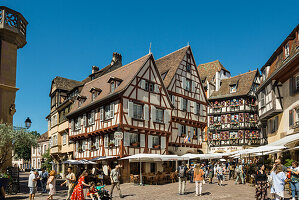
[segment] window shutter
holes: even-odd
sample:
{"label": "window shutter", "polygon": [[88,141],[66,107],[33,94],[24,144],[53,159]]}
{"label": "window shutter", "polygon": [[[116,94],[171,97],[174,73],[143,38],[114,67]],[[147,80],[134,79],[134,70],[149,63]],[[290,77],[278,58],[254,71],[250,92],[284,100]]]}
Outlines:
{"label": "window shutter", "polygon": [[170,120],[170,117],[169,110],[164,110],[164,123],[168,124]]}
{"label": "window shutter", "polygon": [[145,134],[140,134],[140,147],[145,147]]}
{"label": "window shutter", "polygon": [[85,118],[87,118],[85,113],[84,115],[83,113],[83,126],[86,127],[87,125],[87,119]]}
{"label": "window shutter", "polygon": [[71,122],[71,131],[74,131],[74,119],[72,119]]}
{"label": "window shutter", "polygon": [[133,118],[133,102],[128,102],[128,114],[130,118]]}
{"label": "window shutter", "polygon": [[194,130],[195,132],[196,128],[190,127],[190,138],[192,139],[194,135]]}
{"label": "window shutter", "polygon": [[203,105],[201,104],[199,104],[200,108],[200,116],[203,116]]}
{"label": "window shutter", "polygon": [[156,110],[155,106],[151,106],[151,119],[154,123],[156,120]]}
{"label": "window shutter", "polygon": [[76,145],[76,152],[78,152],[79,146],[79,142],[77,140]]}
{"label": "window shutter", "polygon": [[289,80],[289,95],[292,96],[293,96],[294,92],[294,77],[291,77]]}
{"label": "window shutter", "polygon": [[187,135],[190,136],[189,130],[190,132],[190,127],[188,126],[186,126],[186,137]]}
{"label": "window shutter", "polygon": [[146,81],[142,79],[140,82],[140,86],[142,89],[146,89],[145,88]]}
{"label": "window shutter", "polygon": [[173,95],[171,95],[171,100],[173,105],[175,106],[175,96]]}
{"label": "window shutter", "polygon": [[94,124],[95,122],[95,110],[92,110],[91,113],[91,124]]}
{"label": "window shutter", "polygon": [[82,150],[85,151],[86,151],[86,140],[83,141]]}
{"label": "window shutter", "polygon": [[78,119],[78,124],[80,130],[81,128],[81,116],[79,116]]}
{"label": "window shutter", "polygon": [[194,114],[198,114],[197,111],[197,103],[195,101],[193,104],[193,112]]}
{"label": "window shutter", "polygon": [[113,102],[112,104],[111,102],[110,107],[110,118],[114,118],[114,107],[115,107]]}
{"label": "window shutter", "polygon": [[124,132],[124,146],[130,146],[130,133],[128,132]]}
{"label": "window shutter", "polygon": [[289,126],[292,126],[294,124],[293,115],[293,110],[290,110],[289,113]]}
{"label": "window shutter", "polygon": [[90,137],[88,140],[88,150],[92,149],[91,148],[91,145],[92,141]]}
{"label": "window shutter", "polygon": [[157,93],[159,93],[159,85],[158,84],[154,84],[154,91]]}
{"label": "window shutter", "polygon": [[144,107],[144,120],[149,121],[149,108],[148,104],[145,104]]}
{"label": "window shutter", "polygon": [[153,136],[152,135],[148,135],[148,148],[152,148],[153,146]]}
{"label": "window shutter", "polygon": [[276,132],[278,128],[278,116],[276,116],[275,119],[275,128],[274,126]]}
{"label": "window shutter", "polygon": [[108,135],[107,133],[104,137],[104,147],[108,147],[108,138],[109,140]]}
{"label": "window shutter", "polygon": [[101,107],[100,108],[100,121],[104,121],[104,110],[103,106]]}
{"label": "window shutter", "polygon": [[166,147],[166,137],[165,136],[161,136],[161,149],[165,149]]}
{"label": "window shutter", "polygon": [[199,128],[197,128],[197,138],[201,138],[201,129]]}
{"label": "window shutter", "polygon": [[184,98],[180,97],[180,109],[183,110],[183,99]]}
{"label": "window shutter", "polygon": [[191,81],[191,86],[192,84],[191,91],[191,92],[195,92],[195,84],[197,84],[193,81]]}
{"label": "window shutter", "polygon": [[182,77],[182,88],[185,89],[186,89],[186,78],[184,77]]}
{"label": "window shutter", "polygon": [[99,149],[99,136],[96,136],[96,145],[95,143],[96,149]]}
{"label": "window shutter", "polygon": [[182,129],[182,125],[180,124],[178,124],[178,136],[181,136]]}
{"label": "window shutter", "polygon": [[191,101],[187,100],[187,112],[190,112],[190,107]]}

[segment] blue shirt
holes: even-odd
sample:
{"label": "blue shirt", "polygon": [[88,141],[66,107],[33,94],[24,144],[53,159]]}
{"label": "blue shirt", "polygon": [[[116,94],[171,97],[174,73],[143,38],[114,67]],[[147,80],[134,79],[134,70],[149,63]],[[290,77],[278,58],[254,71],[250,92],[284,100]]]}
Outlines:
{"label": "blue shirt", "polygon": [[271,193],[279,193],[283,191],[284,191],[285,179],[287,178],[284,172],[279,172],[277,175],[273,170],[270,175],[272,178],[273,183],[271,189]]}

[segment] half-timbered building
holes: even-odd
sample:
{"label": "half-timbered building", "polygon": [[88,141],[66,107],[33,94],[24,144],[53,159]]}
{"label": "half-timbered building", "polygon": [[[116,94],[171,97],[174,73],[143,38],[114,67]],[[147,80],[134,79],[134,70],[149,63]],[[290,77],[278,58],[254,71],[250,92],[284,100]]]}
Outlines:
{"label": "half-timbered building", "polygon": [[220,87],[218,91],[214,91],[211,95],[209,99],[210,104],[208,113],[209,117],[208,126],[208,143],[210,152],[229,152],[246,148],[246,146],[253,146],[261,144],[263,137],[261,137],[260,132],[257,126],[258,115],[257,110],[257,105],[255,96],[255,92],[259,84],[259,72],[256,70],[222,80],[220,83]]}
{"label": "half-timbered building", "polygon": [[[74,102],[72,110],[67,116],[69,120],[69,137],[75,144],[75,151],[74,155],[76,159],[89,159],[106,156],[106,158],[121,157],[142,153],[168,154],[168,145],[171,134],[171,115],[172,105],[156,65],[152,54],[148,54],[130,63],[103,75],[88,82],[84,86]],[[130,172],[130,165],[128,161],[122,161],[124,166],[122,179],[128,180]],[[145,171],[149,171],[152,167],[149,163],[144,165]],[[158,171],[163,166],[155,164]]]}
{"label": "half-timbered building", "polygon": [[171,131],[172,133],[168,141],[168,148],[171,153],[179,155],[187,153],[195,153],[202,152],[202,136],[207,123],[207,101],[200,79],[192,51],[190,46],[186,46],[157,60],[156,63],[164,83],[169,95],[174,108],[171,113]]}
{"label": "half-timbered building", "polygon": [[[256,93],[258,100],[258,110],[262,132],[267,136],[269,144],[283,144],[279,142],[282,139],[289,142],[283,145],[286,145],[291,148],[299,145],[298,141],[299,139],[299,58],[299,24],[293,30],[280,45],[261,69],[261,84]],[[299,151],[291,150],[292,157],[296,160],[299,156]]]}

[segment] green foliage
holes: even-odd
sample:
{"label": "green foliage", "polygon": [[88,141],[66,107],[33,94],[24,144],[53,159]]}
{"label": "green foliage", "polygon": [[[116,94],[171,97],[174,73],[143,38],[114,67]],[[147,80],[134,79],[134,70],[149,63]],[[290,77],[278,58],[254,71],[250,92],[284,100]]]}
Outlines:
{"label": "green foliage", "polygon": [[286,159],[284,164],[286,167],[290,167],[292,164],[293,161],[294,163],[294,160],[290,159]]}
{"label": "green foliage", "polygon": [[[34,134],[30,134],[27,130],[28,129],[13,129],[15,128],[11,125],[5,124],[0,124],[0,169],[2,169],[5,163],[9,160],[14,156],[21,159],[30,160],[31,152],[30,150],[31,146],[36,146],[37,144],[37,137],[35,131]],[[12,154],[12,149],[14,153],[14,155],[12,155]]]}
{"label": "green foliage", "polygon": [[46,167],[49,171],[50,170],[52,169],[52,163],[51,165],[52,159],[52,158],[50,154],[50,150],[48,149],[45,154],[42,155],[44,156],[42,156],[44,160],[44,163],[42,163],[42,168]]}

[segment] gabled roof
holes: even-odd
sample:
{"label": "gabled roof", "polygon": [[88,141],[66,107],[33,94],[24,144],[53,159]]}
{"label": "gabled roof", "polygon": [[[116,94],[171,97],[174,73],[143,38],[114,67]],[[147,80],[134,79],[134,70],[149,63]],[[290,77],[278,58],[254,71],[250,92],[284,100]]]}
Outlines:
{"label": "gabled roof", "polygon": [[[247,95],[250,91],[251,89],[256,76],[257,76],[258,71],[257,70],[253,70],[255,71],[252,71],[242,74],[229,78],[221,80],[221,85],[219,90],[213,92],[209,99],[227,98],[228,97],[242,96]],[[234,85],[232,84],[237,84],[237,88],[236,92],[232,93],[230,93],[230,85]]]}
{"label": "gabled roof", "polygon": [[69,79],[62,77],[57,76],[57,77],[54,78],[52,82],[52,85],[55,84],[57,90],[58,89],[64,90],[66,91],[70,91],[75,87],[76,87],[82,84],[82,82],[70,79]]}
{"label": "gabled roof", "polygon": [[205,82],[208,81],[211,83],[214,82],[213,80],[216,73],[216,72],[223,70],[230,73],[220,62],[221,61],[217,60],[215,61],[214,61],[202,64],[199,64],[198,68],[200,77],[203,79],[206,79]]}
{"label": "gabled roof", "polygon": [[48,139],[48,131],[39,136],[38,141],[38,142],[47,141]]}
{"label": "gabled roof", "polygon": [[[115,96],[124,91],[131,82],[138,72],[143,65],[147,62],[150,57],[152,57],[152,54],[148,54],[132,62],[117,69],[113,71],[103,75],[91,81],[86,83],[83,87],[81,92],[80,93],[81,96],[86,96],[87,98],[83,104],[79,107],[78,102],[78,100],[75,101],[72,108],[71,112],[67,115],[69,116],[74,114],[93,105],[103,101],[103,100],[111,98]],[[107,81],[111,78],[109,77],[117,77],[123,80],[119,86],[118,86],[112,94],[110,91],[110,85]],[[92,101],[90,92],[91,88],[98,88],[102,90],[102,91],[96,98],[92,103]]]}
{"label": "gabled roof", "polygon": [[[156,65],[162,77],[164,77],[163,80],[165,86],[167,89],[169,85],[176,72],[186,53],[190,46],[186,46],[163,57],[157,60],[156,61]],[[165,74],[166,73],[165,77],[163,74]]]}

